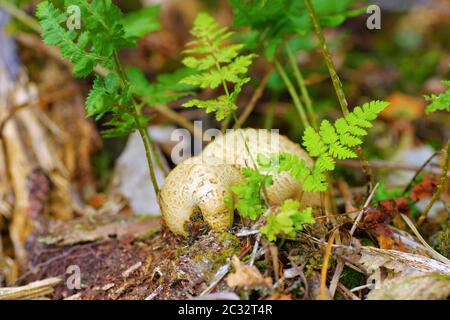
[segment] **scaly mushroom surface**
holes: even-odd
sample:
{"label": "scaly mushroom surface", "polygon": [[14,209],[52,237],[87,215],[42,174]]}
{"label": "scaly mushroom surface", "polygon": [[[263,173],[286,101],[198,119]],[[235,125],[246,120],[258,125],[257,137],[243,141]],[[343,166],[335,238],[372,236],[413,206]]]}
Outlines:
{"label": "scaly mushroom surface", "polygon": [[[223,202],[226,196],[232,195],[231,187],[245,180],[240,171],[241,167],[254,167],[257,155],[262,154],[269,157],[273,154],[281,152],[295,154],[312,165],[313,161],[301,147],[287,138],[277,133],[262,129],[242,129],[232,131],[217,138],[207,146],[199,156],[188,159],[181,163],[169,173],[161,190],[160,197],[160,204],[163,218],[171,231],[179,235],[187,236],[186,224],[194,213],[200,212],[208,225],[215,230],[224,230],[229,224],[230,219],[228,206]],[[270,205],[277,205],[290,198],[299,198],[302,194],[301,201],[303,206],[313,206],[321,204],[319,194],[302,192],[300,183],[287,173],[273,174],[273,185],[267,188],[267,199]],[[247,141],[248,150],[247,150],[242,137]]]}

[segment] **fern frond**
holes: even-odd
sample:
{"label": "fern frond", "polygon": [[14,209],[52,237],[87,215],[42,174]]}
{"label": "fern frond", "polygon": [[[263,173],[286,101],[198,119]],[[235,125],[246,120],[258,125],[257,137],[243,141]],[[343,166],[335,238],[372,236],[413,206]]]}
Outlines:
{"label": "fern frond", "polygon": [[329,171],[331,171],[335,169],[335,161],[330,155],[324,154],[322,155],[316,159],[315,166],[320,172]]}
{"label": "fern frond", "polygon": [[347,132],[345,133],[340,135],[339,137],[339,141],[340,141],[342,145],[350,147],[354,147],[358,145],[362,144],[362,140],[359,138],[354,136]]}
{"label": "fern frond", "polygon": [[[196,99],[183,105],[186,107],[190,107],[194,106],[206,109],[206,111],[215,113],[217,120],[221,121],[237,109],[235,102],[243,84],[249,80],[246,76],[248,68],[256,56],[255,54],[239,55],[239,54],[244,45],[240,44],[226,44],[226,41],[234,34],[225,27],[220,26],[212,17],[205,13],[200,13],[195,20],[191,33],[196,39],[188,43],[189,48],[182,52],[187,55],[182,61],[184,65],[197,71],[197,74],[190,75],[181,80],[181,83],[195,86],[203,89],[208,88],[215,89],[222,85],[226,94],[218,98],[201,102]],[[233,86],[232,91],[227,86]]]}
{"label": "fern frond", "polygon": [[376,118],[379,113],[389,104],[387,102],[379,101],[375,101],[363,105],[363,107],[357,107],[345,117],[337,119],[333,125],[327,120],[322,120],[319,131],[317,131],[311,127],[307,127],[304,132],[303,139],[303,144],[311,157],[317,158],[313,167],[309,168],[305,161],[294,155],[286,154],[278,154],[273,157],[269,164],[264,165],[268,171],[270,166],[276,167],[278,172],[288,172],[296,179],[303,182],[303,190],[310,192],[322,192],[327,189],[326,172],[331,171],[335,169],[335,159],[345,159],[358,157],[352,148],[363,143],[359,136],[367,135],[366,128],[372,127],[370,121]]}
{"label": "fern frond", "polygon": [[246,179],[244,183],[232,186],[231,190],[235,194],[238,199],[236,204],[236,208],[241,216],[250,218],[250,219],[254,220],[260,216],[264,212],[264,208],[261,203],[261,193],[263,186],[270,186],[272,183],[272,177],[269,175],[264,175],[260,174],[257,170],[249,168],[242,168],[242,172]]}
{"label": "fern frond", "polygon": [[101,77],[96,77],[94,81],[93,86],[88,95],[86,101],[86,109],[88,117],[93,117],[97,120],[107,113],[111,111],[110,107],[106,102],[107,97],[108,99],[108,94],[107,90],[105,86],[105,82]]}
{"label": "fern frond", "polygon": [[323,192],[327,190],[328,185],[326,181],[326,175],[321,172],[317,169],[312,171],[310,175],[304,180],[303,189],[308,192]]}
{"label": "fern frond", "polygon": [[90,36],[88,32],[84,32],[79,35],[73,30],[67,30],[63,27],[61,25],[67,21],[67,15],[53,5],[52,2],[44,1],[38,4],[36,14],[39,19],[43,31],[42,34],[43,39],[46,44],[59,46],[63,57],[69,60],[73,63],[73,73],[77,76],[84,77],[91,73],[97,62],[98,56],[86,50],[90,40]]}
{"label": "fern frond", "polygon": [[315,157],[319,156],[327,151],[327,147],[326,145],[319,134],[311,127],[307,127],[304,132],[303,139],[303,144],[306,148],[306,149],[311,156]]}
{"label": "fern frond", "polygon": [[205,109],[206,113],[215,113],[216,119],[219,121],[224,119],[228,115],[233,112],[238,108],[236,104],[230,101],[226,95],[222,95],[215,99],[203,100],[193,99],[181,105],[184,107],[196,107],[201,109]]}
{"label": "fern frond", "polygon": [[322,141],[326,144],[329,145],[335,143],[339,138],[334,127],[333,127],[329,121],[325,120],[324,119],[321,123],[320,129],[319,133]]}
{"label": "fern frond", "polygon": [[357,156],[355,152],[354,152],[350,149],[342,145],[338,142],[334,143],[329,145],[329,154],[334,158],[341,159],[356,158]]}
{"label": "fern frond", "polygon": [[[434,112],[438,110],[443,110],[450,111],[450,88],[448,88],[445,92],[439,95],[432,94],[431,96],[425,96],[426,100],[431,102],[426,108],[426,112],[429,113]],[[450,87],[450,81],[442,81],[443,84],[449,87]]]}
{"label": "fern frond", "polygon": [[278,212],[271,212],[267,218],[267,222],[265,226],[261,227],[260,231],[267,237],[269,241],[275,241],[278,236],[285,236],[294,237],[297,231],[302,231],[305,224],[314,224],[315,221],[312,215],[312,208],[307,208],[301,211],[300,210],[300,202],[290,199],[286,199],[282,204]]}

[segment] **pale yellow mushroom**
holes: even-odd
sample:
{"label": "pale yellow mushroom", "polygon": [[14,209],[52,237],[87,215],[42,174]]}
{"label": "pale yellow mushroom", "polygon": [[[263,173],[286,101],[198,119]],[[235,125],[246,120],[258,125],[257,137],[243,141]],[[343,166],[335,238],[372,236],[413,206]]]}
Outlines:
{"label": "pale yellow mushroom", "polygon": [[186,224],[194,213],[200,211],[203,218],[210,227],[215,230],[224,230],[229,226],[230,220],[230,214],[229,209],[224,200],[226,196],[231,196],[231,186],[242,182],[243,178],[238,167],[234,165],[222,165],[219,159],[212,158],[210,159],[191,158],[186,160],[178,165],[169,173],[161,190],[159,199],[161,210],[165,223],[172,232],[176,234],[186,236],[187,232],[185,228]]}
{"label": "pale yellow mushroom", "polygon": [[[186,236],[187,232],[185,228],[186,224],[194,213],[200,212],[208,225],[215,230],[223,230],[229,225],[230,219],[229,209],[224,202],[224,197],[232,195],[231,187],[245,180],[240,171],[241,167],[254,167],[258,153],[269,157],[274,154],[282,152],[294,154],[305,160],[310,166],[314,162],[301,147],[284,136],[262,129],[243,129],[241,130],[234,130],[217,138],[204,149],[200,156],[185,160],[173,169],[167,177],[160,194],[160,204],[163,218],[170,230],[176,234]],[[319,195],[315,193],[302,193],[301,184],[287,173],[273,174],[273,185],[266,189],[269,205],[277,205],[289,198],[301,198],[302,207],[319,205],[320,201]],[[248,151],[246,147],[243,138],[247,141]]]}
{"label": "pale yellow mushroom", "polygon": [[[288,153],[296,155],[300,158],[305,160],[309,166],[313,166],[313,161],[303,149],[298,144],[291,141],[287,137],[274,132],[263,129],[250,129],[234,130],[224,135],[218,137],[203,150],[202,155],[206,157],[213,157],[221,159],[225,163],[234,164],[240,167],[252,167],[257,166],[257,155],[261,154],[267,157],[277,153]],[[281,204],[285,200],[291,198],[295,199],[300,197],[301,193],[301,184],[287,172],[273,175],[273,185],[267,188],[268,204],[275,205]],[[304,192],[302,196],[302,203],[310,206],[320,204],[320,199],[317,193],[310,193]],[[247,150],[243,138],[247,141],[248,152]]]}

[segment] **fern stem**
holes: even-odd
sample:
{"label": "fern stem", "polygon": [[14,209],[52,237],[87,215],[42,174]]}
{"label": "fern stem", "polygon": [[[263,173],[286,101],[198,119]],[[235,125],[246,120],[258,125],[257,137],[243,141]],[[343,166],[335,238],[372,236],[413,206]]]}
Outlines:
{"label": "fern stem", "polygon": [[281,64],[276,60],[275,61],[275,66],[282,79],[286,86],[290,94],[296,108],[297,112],[298,112],[303,125],[305,128],[309,126],[310,126],[310,124],[306,116],[306,114],[303,106],[292,83]]}
{"label": "fern stem", "polygon": [[0,0],[0,4],[2,8],[6,10],[10,15],[14,17],[20,21],[32,30],[38,33],[41,33],[41,28],[38,22],[23,11],[18,7],[9,1],[4,0]]}
{"label": "fern stem", "polygon": [[310,97],[309,93],[305,84],[304,78],[300,70],[290,47],[286,43],[286,49],[289,61],[293,70],[297,83],[300,89],[305,102],[306,108],[308,115],[310,121],[315,129],[319,128],[318,127],[317,122],[317,116],[312,106],[312,101]]}
{"label": "fern stem", "polygon": [[[150,142],[148,133],[146,129],[140,126],[138,129],[140,135],[143,142],[146,154],[147,162],[149,168],[150,176],[153,186],[156,195],[159,195],[159,187],[157,182],[154,168],[150,149],[151,142]],[[137,115],[138,114],[133,114],[134,119],[137,124],[139,123],[139,119]]]}
{"label": "fern stem", "polygon": [[[152,138],[148,132],[147,127],[144,131],[146,136],[146,141],[148,141],[150,145],[150,149],[151,149],[155,158],[157,164],[160,170],[166,175],[168,174],[166,167],[163,164],[160,156],[156,149],[156,147]],[[117,52],[115,52],[114,56],[115,64],[117,65],[119,72],[119,74],[123,82],[128,82],[128,81],[127,77],[122,68],[119,57]],[[138,116],[142,114],[140,110],[137,106],[137,102],[133,97],[132,100],[134,105],[134,109]]]}
{"label": "fern stem", "polygon": [[269,130],[272,129],[273,125],[275,109],[276,108],[276,104],[278,101],[279,96],[278,92],[275,92],[272,96],[269,106],[269,108],[265,118],[264,125],[265,129]]}
{"label": "fern stem", "polygon": [[240,114],[239,119],[239,123],[242,125],[248,118],[254,109],[258,101],[261,97],[263,93],[267,83],[269,79],[273,69],[273,65],[270,65],[268,69],[265,72],[263,77],[260,82],[258,86],[253,93],[253,94],[250,100],[244,108],[243,112]]}
{"label": "fern stem", "polygon": [[315,11],[311,3],[311,0],[304,0],[306,6],[314,28],[322,49],[322,52],[336,92],[341,108],[345,117],[349,112],[348,105],[342,85],[342,84],[337,73],[331,56],[325,39],[323,33],[319,24],[317,18]]}
{"label": "fern stem", "polygon": [[449,165],[450,155],[450,140],[448,140],[447,143],[446,153],[439,181],[440,181],[436,191],[425,208],[423,212],[418,221],[418,226],[422,225],[426,218],[428,213],[434,204],[439,198],[445,186],[447,179],[447,174]]}
{"label": "fern stem", "polygon": [[[242,129],[239,121],[237,117],[235,111],[234,113],[233,111],[232,116],[235,122],[235,124],[242,140],[243,140],[245,149],[248,154],[253,165],[255,170],[260,174],[261,174],[256,162],[251,152],[246,139],[245,138],[242,132]],[[267,207],[269,206],[268,201],[268,197],[266,188],[264,184],[262,184],[261,187],[264,195],[263,199]]]}
{"label": "fern stem", "polygon": [[[148,133],[147,128],[142,127],[139,120],[140,111],[134,98],[133,97],[132,101],[134,109],[132,113],[133,118],[144,145],[150,176],[153,187],[157,196],[159,193],[159,187],[156,178],[152,157],[151,153],[151,149],[152,139]],[[123,72],[117,52],[114,52],[114,63],[116,71],[119,76],[122,83],[122,86],[126,84],[128,80],[127,79],[125,73]],[[156,158],[157,156],[156,151],[154,153]]]}
{"label": "fern stem", "polygon": [[[338,75],[331,56],[324,36],[322,30],[320,26],[313,6],[312,5],[311,0],[304,0],[306,6],[314,28],[320,43],[322,51],[332,82],[341,107],[344,116],[347,116],[349,114],[348,103],[346,99],[342,84]],[[362,150],[360,146],[356,146],[355,151],[361,163],[361,166],[364,173],[366,179],[369,184],[368,193],[372,190],[373,185],[372,180],[372,175],[370,166],[368,162],[365,158]]]}

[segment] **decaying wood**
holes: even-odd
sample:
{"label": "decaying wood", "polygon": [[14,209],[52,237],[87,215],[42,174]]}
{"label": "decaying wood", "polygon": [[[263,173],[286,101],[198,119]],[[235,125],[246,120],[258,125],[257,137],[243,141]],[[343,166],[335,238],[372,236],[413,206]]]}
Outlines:
{"label": "decaying wood", "polygon": [[127,236],[139,237],[145,235],[145,234],[159,229],[160,225],[160,219],[150,219],[152,220],[140,221],[132,221],[119,223],[115,222],[98,227],[91,230],[74,230],[64,234],[39,238],[39,241],[46,244],[71,245],[78,243],[90,242],[107,239],[113,236],[119,238]]}
{"label": "decaying wood", "polygon": [[16,287],[0,288],[0,300],[6,300],[29,299],[37,299],[42,298],[49,295],[53,293],[53,288],[61,282],[61,279],[57,278],[49,278],[47,279],[33,282],[24,286]]}
{"label": "decaying wood", "polygon": [[[53,119],[44,114],[37,104],[47,100],[39,100],[38,88],[28,77],[24,68],[19,73],[17,79],[11,79],[7,74],[2,61],[0,61],[0,77],[2,90],[0,92],[0,120],[2,124],[0,151],[0,226],[9,227],[9,235],[14,247],[14,256],[17,262],[23,266],[26,260],[26,253],[23,247],[27,238],[40,219],[39,216],[45,215],[60,219],[72,219],[74,212],[76,196],[73,189],[73,182],[80,178],[80,186],[77,191],[85,191],[84,186],[93,192],[93,176],[90,164],[90,154],[93,150],[94,140],[96,133],[92,125],[85,116],[81,93],[61,98]],[[38,170],[42,170],[42,176],[49,179],[51,186],[43,198],[35,195],[43,192],[41,181],[32,181],[32,173]],[[39,81],[41,87],[58,87],[48,81]],[[21,105],[27,106],[12,113],[9,111]],[[6,226],[3,217],[10,220]],[[60,70],[56,69],[54,74],[61,74]],[[59,128],[54,121],[63,126]],[[42,208],[37,213],[35,208]],[[35,203],[42,200],[46,203]],[[55,76],[54,79],[62,79]]]}

